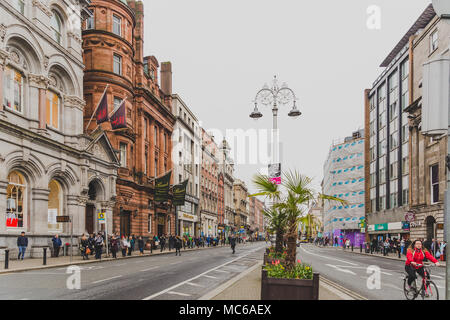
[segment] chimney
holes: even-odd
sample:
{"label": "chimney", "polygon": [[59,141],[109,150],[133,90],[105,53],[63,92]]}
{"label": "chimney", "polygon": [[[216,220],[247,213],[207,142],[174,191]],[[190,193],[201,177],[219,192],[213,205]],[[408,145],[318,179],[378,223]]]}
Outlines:
{"label": "chimney", "polygon": [[172,67],[171,62],[162,62],[161,65],[160,73],[161,79],[161,89],[164,94],[168,96],[172,96]]}

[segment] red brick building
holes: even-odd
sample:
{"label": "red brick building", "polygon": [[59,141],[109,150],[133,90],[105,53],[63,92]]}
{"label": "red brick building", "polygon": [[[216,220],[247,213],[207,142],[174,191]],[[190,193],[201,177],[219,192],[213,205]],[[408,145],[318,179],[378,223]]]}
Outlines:
{"label": "red brick building", "polygon": [[154,190],[154,178],[172,169],[171,155],[172,145],[171,137],[175,120],[172,111],[172,74],[170,62],[162,63],[160,73],[162,78],[158,80],[159,63],[155,57],[143,57],[144,15],[143,3],[139,1],[103,0],[92,0],[90,8],[95,16],[85,22],[83,36],[84,61],[85,65],[84,90],[86,105],[84,116],[85,131],[90,134],[97,127],[95,119],[86,127],[106,87],[110,113],[126,98],[127,129],[112,131],[109,122],[101,124],[102,128],[107,134],[121,162],[116,184],[117,192],[116,205],[113,212],[113,231],[126,235],[132,234],[147,237],[156,235],[175,233],[175,219],[174,210],[169,201],[167,205],[157,205],[153,202]]}

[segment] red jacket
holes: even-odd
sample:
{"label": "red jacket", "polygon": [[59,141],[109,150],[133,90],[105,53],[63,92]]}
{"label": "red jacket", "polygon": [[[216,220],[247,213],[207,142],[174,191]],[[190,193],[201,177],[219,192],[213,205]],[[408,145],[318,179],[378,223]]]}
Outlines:
{"label": "red jacket", "polygon": [[[437,263],[437,261],[428,251],[418,250],[415,249],[415,251],[409,250],[407,252],[407,256],[406,265],[410,265],[413,261],[418,264],[423,264],[424,256],[424,254],[426,258],[434,263]],[[420,268],[417,266],[412,266],[416,269]]]}

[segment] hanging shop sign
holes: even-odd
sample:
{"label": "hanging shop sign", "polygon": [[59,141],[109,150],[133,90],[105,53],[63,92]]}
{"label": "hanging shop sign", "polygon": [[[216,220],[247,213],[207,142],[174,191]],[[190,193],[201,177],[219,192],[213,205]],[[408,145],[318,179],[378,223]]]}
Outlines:
{"label": "hanging shop sign", "polygon": [[410,223],[412,222],[405,221],[403,222],[402,223],[402,230],[406,231],[410,231],[410,226],[411,228]]}
{"label": "hanging shop sign", "polygon": [[168,200],[169,191],[170,185],[171,171],[168,172],[168,173],[163,176],[156,179],[155,184],[155,194],[154,201],[157,202],[167,202]]}
{"label": "hanging shop sign", "polygon": [[98,215],[98,221],[100,224],[104,224],[105,222],[105,213],[103,212],[99,212]]}
{"label": "hanging shop sign", "polygon": [[405,213],[405,219],[407,222],[411,222],[415,221],[415,213],[413,211],[409,211]]}
{"label": "hanging shop sign", "polygon": [[59,223],[66,223],[70,222],[70,216],[57,216],[56,218],[56,222]]}
{"label": "hanging shop sign", "polygon": [[174,185],[173,188],[173,205],[178,206],[184,206],[185,202],[186,194],[186,188],[188,181],[189,180],[185,180],[185,181],[177,185]]}

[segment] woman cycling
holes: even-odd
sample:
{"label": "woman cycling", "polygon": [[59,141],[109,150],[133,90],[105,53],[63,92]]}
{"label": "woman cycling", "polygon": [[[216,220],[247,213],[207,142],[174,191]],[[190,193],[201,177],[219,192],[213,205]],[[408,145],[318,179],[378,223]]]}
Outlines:
{"label": "woman cycling", "polygon": [[411,284],[416,278],[416,272],[422,277],[424,277],[423,260],[426,258],[431,261],[437,266],[439,266],[439,262],[425,249],[422,249],[422,242],[419,240],[415,240],[407,251],[407,259],[405,265],[405,270],[408,274],[408,285],[411,290]]}

